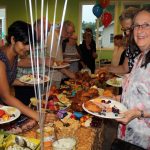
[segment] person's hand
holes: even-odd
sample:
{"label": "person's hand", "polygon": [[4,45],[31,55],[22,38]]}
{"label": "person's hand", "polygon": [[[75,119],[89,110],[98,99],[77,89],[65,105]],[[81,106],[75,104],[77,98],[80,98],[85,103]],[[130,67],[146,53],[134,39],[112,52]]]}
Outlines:
{"label": "person's hand", "polygon": [[119,102],[120,102],[121,96],[119,95],[113,95],[112,98],[113,99]]}
{"label": "person's hand", "polygon": [[97,68],[95,72],[97,74],[101,74],[99,73],[106,72],[107,74],[108,70],[107,67],[99,67],[101,68]]}
{"label": "person's hand", "polygon": [[96,52],[93,52],[92,56],[94,56],[92,57],[96,59],[98,56]]}
{"label": "person's hand", "polygon": [[54,63],[53,59],[51,59],[47,57],[46,59],[45,57],[45,64],[47,67],[51,67],[53,64]]}
{"label": "person's hand", "polygon": [[135,108],[136,109],[132,109],[127,111],[121,114],[125,117],[117,119],[115,120],[123,124],[127,124],[132,120],[139,117],[140,115],[140,111],[139,110]]}

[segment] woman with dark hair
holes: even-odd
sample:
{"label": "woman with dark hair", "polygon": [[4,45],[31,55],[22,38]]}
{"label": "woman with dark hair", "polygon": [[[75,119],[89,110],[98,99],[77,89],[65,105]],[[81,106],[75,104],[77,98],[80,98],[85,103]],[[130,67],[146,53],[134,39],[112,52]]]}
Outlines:
{"label": "woman with dark hair", "polygon": [[[140,54],[135,60],[133,68],[131,72],[128,76],[126,76],[123,82],[123,90],[122,94],[121,101],[128,109],[123,115],[125,116],[121,119],[117,119],[120,123],[118,131],[118,138],[130,143],[141,147],[145,149],[150,149],[150,77],[150,24],[150,8],[144,8],[140,10],[139,10],[135,16],[133,22],[133,34],[134,40],[132,43],[132,47],[134,45],[133,44],[138,46],[139,47],[141,52]],[[118,147],[123,150],[127,148],[124,147]],[[132,48],[133,52],[134,52],[135,47]],[[134,43],[134,42],[135,41],[136,45]]]}
{"label": "woman with dark hair", "polygon": [[[3,47],[1,47],[0,54],[0,89],[1,93],[0,95],[1,99],[0,101],[4,104],[12,106],[18,108],[22,113],[31,118],[37,121],[39,121],[39,116],[37,112],[35,111],[34,111],[27,106],[23,104],[23,103],[13,96],[12,96],[10,91],[10,87],[16,78],[16,72],[18,60],[18,56],[23,56],[28,52],[30,47],[29,44],[31,44],[33,42],[32,38],[32,34],[31,27],[29,24],[22,21],[17,21],[10,25],[10,26],[8,29],[7,44]],[[46,120],[50,119],[48,115],[46,116]],[[30,42],[29,40],[30,38]]]}

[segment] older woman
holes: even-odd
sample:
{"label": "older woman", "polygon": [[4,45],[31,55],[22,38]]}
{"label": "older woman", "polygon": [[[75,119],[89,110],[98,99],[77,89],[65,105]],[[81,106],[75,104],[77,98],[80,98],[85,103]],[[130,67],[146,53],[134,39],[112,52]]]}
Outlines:
{"label": "older woman", "polygon": [[[18,99],[11,95],[10,91],[10,87],[14,81],[16,77],[16,72],[18,60],[18,56],[24,56],[29,50],[29,37],[32,44],[32,37],[31,26],[28,24],[22,21],[17,21],[10,25],[10,26],[8,29],[7,44],[3,47],[1,47],[0,54],[0,89],[1,93],[0,98],[1,96],[0,103],[1,101],[6,104],[17,108],[24,114],[33,119],[37,121],[39,121],[39,116],[37,112],[35,111],[34,111],[27,106],[26,106],[20,101]],[[47,121],[52,119],[53,115],[51,116],[47,116]]]}
{"label": "older woman", "polygon": [[124,113],[124,118],[120,119],[116,119],[123,124],[120,124],[118,132],[118,138],[133,144],[141,147],[145,149],[150,149],[150,77],[150,24],[150,8],[145,8],[138,11],[133,21],[133,33],[135,42],[140,49],[141,50],[141,54],[135,59],[135,62],[132,70],[128,77],[125,79],[123,88],[122,99],[121,97],[122,102],[128,109],[128,111]]}

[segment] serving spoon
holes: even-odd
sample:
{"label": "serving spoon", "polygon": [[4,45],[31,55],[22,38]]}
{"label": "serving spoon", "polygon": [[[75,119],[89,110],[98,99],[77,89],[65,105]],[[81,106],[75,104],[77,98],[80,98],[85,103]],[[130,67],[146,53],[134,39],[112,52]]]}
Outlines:
{"label": "serving spoon", "polygon": [[21,137],[20,136],[16,136],[15,139],[16,144],[17,144],[22,147],[27,148],[30,150],[33,150],[31,148],[27,146],[27,142]]}

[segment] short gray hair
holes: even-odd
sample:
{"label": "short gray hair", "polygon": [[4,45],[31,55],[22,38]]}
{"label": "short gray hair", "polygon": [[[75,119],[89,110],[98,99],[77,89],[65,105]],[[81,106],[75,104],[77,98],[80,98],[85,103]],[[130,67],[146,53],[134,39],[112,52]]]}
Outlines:
{"label": "short gray hair", "polygon": [[127,9],[123,10],[122,14],[119,16],[119,20],[120,22],[126,19],[131,19],[132,21],[135,15],[138,11],[140,9],[133,7],[128,7]]}

